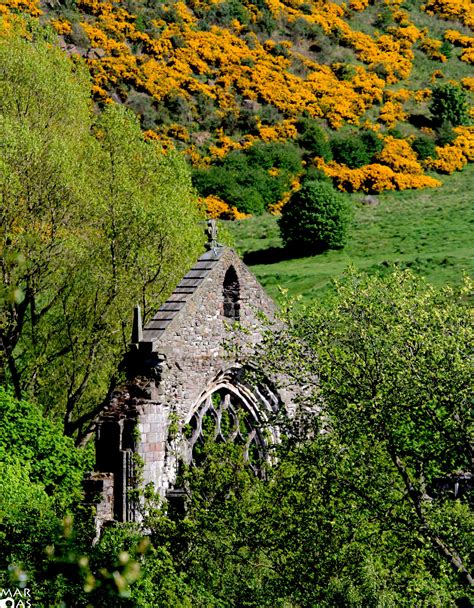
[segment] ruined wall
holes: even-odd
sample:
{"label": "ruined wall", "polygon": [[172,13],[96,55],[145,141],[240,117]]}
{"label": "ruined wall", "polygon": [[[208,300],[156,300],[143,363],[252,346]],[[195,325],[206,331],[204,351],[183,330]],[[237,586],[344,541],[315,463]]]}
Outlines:
{"label": "ruined wall", "polygon": [[[167,442],[170,419],[179,426],[188,422],[200,398],[220,372],[233,365],[224,346],[225,341],[242,341],[242,334],[231,330],[233,319],[224,315],[224,279],[230,266],[234,266],[239,282],[239,323],[250,332],[244,336],[247,349],[260,340],[261,312],[272,318],[275,311],[274,305],[253,276],[232,250],[228,249],[221,254],[218,262],[166,329],[154,348],[160,359],[160,379],[150,392],[151,399],[140,416],[138,423],[141,438],[136,448],[144,463],[144,483],[153,482],[162,493],[171,486],[176,469],[176,457],[179,453],[179,446],[170,446],[167,454]],[[173,447],[178,454],[172,454]]]}
{"label": "ruined wall", "polygon": [[[174,483],[179,459],[185,455],[186,448],[178,432],[191,418],[196,409],[215,387],[233,384],[236,374],[224,373],[236,366],[224,343],[239,342],[248,353],[261,338],[261,313],[273,319],[275,306],[255,278],[231,249],[219,248],[204,254],[187,274],[167,301],[142,331],[138,328],[135,332],[137,342],[132,344],[127,362],[129,380],[125,386],[119,387],[99,421],[97,439],[97,471],[114,475],[114,513],[116,519],[133,519],[135,516],[124,495],[134,482],[130,454],[137,454],[141,465],[142,484],[151,483],[164,496]],[[246,387],[239,387],[244,401],[255,413],[259,408],[274,407],[278,397],[262,398],[261,394],[254,397]],[[231,329],[236,320],[246,329],[245,333]],[[131,433],[132,424],[136,429]]]}

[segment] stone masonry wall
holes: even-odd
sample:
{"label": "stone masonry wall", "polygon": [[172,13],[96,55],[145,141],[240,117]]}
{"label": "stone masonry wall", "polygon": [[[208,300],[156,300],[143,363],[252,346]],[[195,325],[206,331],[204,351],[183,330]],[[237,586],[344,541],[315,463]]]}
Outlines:
{"label": "stone masonry wall", "polygon": [[250,332],[244,336],[248,347],[260,341],[261,321],[258,316],[262,312],[271,318],[275,311],[274,305],[255,278],[232,250],[226,249],[216,265],[169,326],[155,348],[162,361],[160,382],[151,391],[151,400],[143,405],[138,419],[139,439],[137,450],[144,464],[143,475],[145,484],[151,481],[162,494],[172,485],[176,471],[176,456],[171,445],[167,445],[170,421],[178,425],[185,424],[190,418],[201,396],[219,372],[232,364],[224,347],[225,340],[242,340],[242,333],[231,332],[231,320],[224,317],[224,305],[223,288],[225,275],[231,264],[236,269],[240,288],[240,324]]}
{"label": "stone masonry wall", "polygon": [[[225,381],[233,387],[239,382],[230,370],[236,366],[224,344],[237,341],[244,351],[251,352],[261,337],[261,314],[273,319],[276,307],[254,277],[231,248],[218,248],[203,255],[178,286],[173,294],[143,331],[137,325],[134,329],[135,342],[131,345],[126,364],[128,379],[125,384],[117,388],[98,422],[96,437],[96,471],[107,476],[107,493],[100,504],[102,519],[111,517],[112,510],[115,520],[132,520],[139,517],[128,493],[138,483],[151,484],[164,497],[174,484],[179,461],[185,449],[179,430],[188,423],[202,400]],[[268,407],[268,403],[257,390],[253,402],[251,388],[240,385],[236,390],[243,394],[254,410]],[[235,331],[230,313],[235,314],[246,332]],[[280,396],[273,395],[271,404],[281,403]],[[236,271],[229,271],[226,292],[223,285],[230,266]]]}

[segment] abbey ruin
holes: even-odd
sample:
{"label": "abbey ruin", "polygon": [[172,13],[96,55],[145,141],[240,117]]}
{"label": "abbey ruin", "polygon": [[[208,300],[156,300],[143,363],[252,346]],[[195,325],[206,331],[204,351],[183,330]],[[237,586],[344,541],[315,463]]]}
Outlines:
{"label": "abbey ruin", "polygon": [[[232,249],[218,245],[211,233],[207,252],[199,258],[149,323],[142,329],[139,308],[135,310],[133,335],[126,361],[127,381],[115,391],[109,404],[99,417],[96,433],[96,470],[86,482],[87,493],[96,495],[98,525],[108,521],[133,521],[137,519],[136,505],[130,498],[130,492],[138,483],[143,486],[151,484],[164,499],[173,500],[181,491],[175,484],[180,463],[198,464],[206,432],[211,432],[215,441],[240,442],[251,467],[265,456],[265,439],[261,431],[262,424],[289,399],[269,381],[249,383],[240,364],[225,345],[237,346],[249,355],[261,338],[262,313],[271,320],[276,312],[274,304],[254,277]],[[137,483],[137,460],[140,464],[140,479]]]}

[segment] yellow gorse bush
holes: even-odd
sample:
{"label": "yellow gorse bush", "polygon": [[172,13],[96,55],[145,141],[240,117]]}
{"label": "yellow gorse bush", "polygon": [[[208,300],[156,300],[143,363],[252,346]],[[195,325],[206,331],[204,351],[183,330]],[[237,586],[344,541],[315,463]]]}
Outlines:
{"label": "yellow gorse bush", "polygon": [[209,218],[217,219],[218,218],[236,220],[244,219],[250,216],[249,215],[238,211],[235,207],[229,205],[217,196],[208,196],[200,199],[201,204],[203,205]]}
{"label": "yellow gorse bush", "polygon": [[437,15],[437,16],[447,20],[460,21],[465,25],[469,27],[474,27],[474,13],[471,0],[428,0],[423,9],[428,13]]}
{"label": "yellow gorse bush", "polygon": [[427,167],[443,173],[450,174],[456,171],[462,170],[467,163],[474,161],[474,127],[458,127],[454,129],[457,136],[452,143],[443,147],[436,147],[436,154],[437,158],[424,161]]}

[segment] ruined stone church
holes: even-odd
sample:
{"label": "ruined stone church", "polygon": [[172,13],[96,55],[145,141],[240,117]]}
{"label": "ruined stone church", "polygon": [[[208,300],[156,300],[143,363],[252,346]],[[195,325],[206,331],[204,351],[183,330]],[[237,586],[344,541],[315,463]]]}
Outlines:
{"label": "ruined stone church", "polygon": [[[180,464],[198,465],[204,441],[209,438],[219,441],[240,443],[251,467],[264,457],[267,437],[263,437],[262,426],[289,399],[268,380],[249,382],[243,368],[232,354],[234,345],[249,355],[261,339],[262,313],[269,319],[275,318],[275,306],[256,279],[232,249],[218,245],[215,230],[211,226],[207,252],[197,260],[153,318],[142,329],[139,308],[135,310],[132,340],[126,359],[127,381],[115,391],[110,402],[99,417],[96,433],[96,471],[86,480],[86,492],[95,496],[98,525],[111,521],[133,521],[137,519],[136,505],[129,496],[138,483],[144,486],[151,483],[164,499],[173,500],[181,490],[175,485]],[[140,480],[137,482],[137,462],[140,462]]]}

